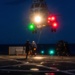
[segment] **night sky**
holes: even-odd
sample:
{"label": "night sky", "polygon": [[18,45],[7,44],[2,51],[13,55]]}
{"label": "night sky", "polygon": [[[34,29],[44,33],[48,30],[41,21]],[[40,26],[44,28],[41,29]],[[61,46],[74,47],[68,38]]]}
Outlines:
{"label": "night sky", "polygon": [[[0,44],[24,44],[26,40],[30,40],[30,43],[32,40],[36,40],[34,41],[38,42],[39,31],[37,34],[32,34],[32,32],[27,29],[27,25],[29,24],[28,16],[32,0],[25,0],[25,1],[23,0],[23,2],[20,0],[0,0]],[[56,42],[60,40],[64,40],[70,43],[75,43],[75,0],[46,0],[47,4],[48,4],[48,8],[51,13],[58,15],[57,17],[59,28],[58,26],[57,31],[56,33],[52,33],[50,29],[51,28],[44,28],[42,31],[41,37],[40,38],[39,43],[44,44],[56,43]]]}

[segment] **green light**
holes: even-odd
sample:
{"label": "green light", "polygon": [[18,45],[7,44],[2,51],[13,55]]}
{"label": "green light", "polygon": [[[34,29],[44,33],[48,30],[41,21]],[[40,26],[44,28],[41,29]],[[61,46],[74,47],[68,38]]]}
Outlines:
{"label": "green light", "polygon": [[50,51],[50,54],[54,54],[54,51]]}
{"label": "green light", "polygon": [[32,29],[35,27],[32,25],[29,27]]}
{"label": "green light", "polygon": [[32,23],[28,25],[30,26],[28,27],[30,30],[34,30],[35,28],[34,24]]}
{"label": "green light", "polygon": [[41,54],[44,54],[44,51],[42,49]]}
{"label": "green light", "polygon": [[55,51],[53,50],[49,50],[49,54],[52,55],[56,54],[55,53]]}

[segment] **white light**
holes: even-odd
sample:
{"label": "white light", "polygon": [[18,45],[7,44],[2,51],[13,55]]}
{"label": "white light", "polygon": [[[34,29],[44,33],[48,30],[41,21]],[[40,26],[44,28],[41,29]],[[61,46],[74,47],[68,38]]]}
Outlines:
{"label": "white light", "polygon": [[33,59],[38,60],[40,60],[44,58],[39,56],[38,57],[34,57]]}
{"label": "white light", "polygon": [[41,21],[41,17],[39,16],[35,16],[34,20],[36,23],[40,23]]}
{"label": "white light", "polygon": [[29,70],[35,71],[39,71],[39,69],[37,68],[32,68]]}

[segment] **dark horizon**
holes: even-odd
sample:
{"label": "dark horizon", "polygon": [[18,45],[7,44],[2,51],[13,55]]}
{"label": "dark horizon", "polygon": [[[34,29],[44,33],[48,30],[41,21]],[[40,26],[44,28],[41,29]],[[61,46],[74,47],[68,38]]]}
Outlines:
{"label": "dark horizon", "polygon": [[[13,46],[11,47],[16,46],[24,46],[24,44],[18,44],[14,45],[16,44],[12,45],[8,44],[9,45],[0,45],[0,56],[1,54],[5,55],[6,54],[7,55],[9,51],[8,52],[9,48],[9,47]],[[38,44],[38,50],[36,51],[40,52],[42,50],[46,50],[44,51],[51,49],[55,49],[56,48],[56,44]],[[75,44],[70,44],[68,45],[71,56],[74,55],[75,55]]]}

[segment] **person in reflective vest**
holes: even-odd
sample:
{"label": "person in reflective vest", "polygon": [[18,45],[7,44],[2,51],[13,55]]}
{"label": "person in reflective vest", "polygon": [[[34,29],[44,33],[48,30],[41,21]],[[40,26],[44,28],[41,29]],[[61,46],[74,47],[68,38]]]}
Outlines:
{"label": "person in reflective vest", "polygon": [[36,55],[37,46],[35,42],[36,41],[32,41],[32,55]]}

